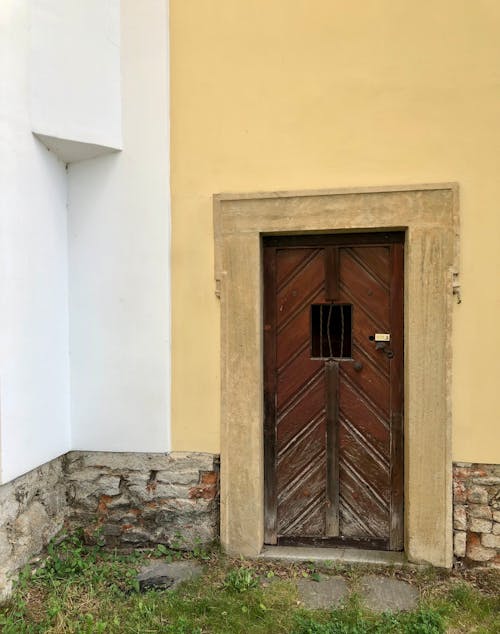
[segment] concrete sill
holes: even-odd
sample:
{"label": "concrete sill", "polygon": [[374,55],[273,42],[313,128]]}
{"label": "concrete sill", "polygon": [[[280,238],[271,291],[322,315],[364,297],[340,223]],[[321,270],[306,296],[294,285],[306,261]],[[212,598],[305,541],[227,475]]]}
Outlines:
{"label": "concrete sill", "polygon": [[301,547],[266,546],[257,558],[269,560],[291,561],[298,562],[303,561],[322,562],[329,561],[337,563],[354,563],[378,565],[403,566],[409,564],[403,552],[381,551],[356,549],[352,548],[325,548]]}

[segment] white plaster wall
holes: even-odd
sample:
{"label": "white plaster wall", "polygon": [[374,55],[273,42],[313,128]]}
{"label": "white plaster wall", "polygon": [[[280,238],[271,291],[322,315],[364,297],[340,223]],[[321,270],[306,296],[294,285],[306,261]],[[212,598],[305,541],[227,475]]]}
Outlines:
{"label": "white plaster wall", "polygon": [[121,39],[123,152],[69,165],[70,330],[72,439],[72,449],[128,451],[166,451],[169,446],[170,327],[169,224],[168,16],[166,0],[121,0]]}
{"label": "white plaster wall", "polygon": [[67,273],[67,246],[66,183],[65,166],[32,135],[30,123],[29,70],[30,32],[30,3],[26,0],[1,0],[0,5],[0,289],[0,406],[1,481],[5,482],[65,452],[70,448]]}
{"label": "white plaster wall", "polygon": [[[32,126],[35,132],[60,139],[68,139],[95,145],[121,148],[120,79],[120,41],[119,22],[120,0],[32,0],[31,67]],[[137,8],[144,3],[136,2]]]}

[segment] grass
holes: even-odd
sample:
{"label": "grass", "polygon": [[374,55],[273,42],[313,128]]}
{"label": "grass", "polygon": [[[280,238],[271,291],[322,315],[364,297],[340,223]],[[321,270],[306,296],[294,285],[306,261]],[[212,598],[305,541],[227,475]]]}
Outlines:
{"label": "grass", "polygon": [[[500,632],[499,574],[495,571],[453,573],[431,570],[423,570],[304,564],[285,565],[229,559],[216,551],[208,552],[201,547],[189,555],[171,551],[162,546],[153,551],[124,554],[106,552],[98,546],[86,546],[78,535],[71,535],[57,544],[51,544],[42,565],[34,570],[27,568],[23,571],[12,599],[0,609],[0,631],[4,634],[35,634],[43,632],[58,634],[147,634],[152,633],[179,634],[234,634],[250,632],[280,634],[377,634],[387,632],[411,634],[470,633],[484,634]],[[361,576],[367,572],[395,576],[414,584],[420,591],[421,600],[417,610],[410,613],[376,615],[365,610],[358,593]],[[196,557],[204,566],[204,575],[174,591],[151,591],[140,594],[136,578],[136,570],[152,559],[172,560],[181,557]],[[342,574],[352,589],[349,600],[338,609],[331,611],[309,611],[299,603],[295,582],[298,577],[308,577],[313,582],[326,574]]]}

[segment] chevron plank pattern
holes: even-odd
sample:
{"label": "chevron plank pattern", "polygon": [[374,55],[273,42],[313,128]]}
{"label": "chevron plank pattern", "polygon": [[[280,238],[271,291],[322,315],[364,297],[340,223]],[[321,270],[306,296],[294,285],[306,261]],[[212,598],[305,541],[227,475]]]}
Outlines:
{"label": "chevron plank pattern", "polygon": [[277,477],[278,489],[278,531],[280,535],[295,536],[322,536],[325,530],[326,420],[325,404],[326,398],[323,362],[311,360],[309,324],[311,303],[322,301],[324,290],[324,270],[322,249],[292,249],[280,251],[277,263]]}
{"label": "chevron plank pattern", "polygon": [[[272,373],[272,387],[273,470],[274,530],[279,539],[299,540],[345,540],[388,547],[391,539],[391,517],[393,500],[391,419],[394,402],[392,392],[394,367],[388,355],[375,346],[374,333],[391,333],[392,245],[371,243],[357,246],[337,244],[333,260],[324,246],[278,246],[273,253],[273,308],[268,318],[273,334]],[[352,358],[318,358],[313,342],[315,305],[332,306],[328,294],[333,304],[349,306],[351,330],[347,349],[352,351]],[[332,337],[344,336],[344,322],[326,333]],[[327,270],[336,275],[326,279]]]}
{"label": "chevron plank pattern", "polygon": [[389,359],[375,349],[375,345],[368,338],[376,332],[390,332],[390,316],[389,312],[390,284],[389,247],[341,248],[340,255],[340,279],[341,299],[354,304],[355,316],[353,322],[353,355],[363,362],[363,372],[356,372],[350,363],[341,363],[340,370],[339,401],[340,485],[340,531],[343,536],[355,538],[388,538],[390,522],[390,396]]}

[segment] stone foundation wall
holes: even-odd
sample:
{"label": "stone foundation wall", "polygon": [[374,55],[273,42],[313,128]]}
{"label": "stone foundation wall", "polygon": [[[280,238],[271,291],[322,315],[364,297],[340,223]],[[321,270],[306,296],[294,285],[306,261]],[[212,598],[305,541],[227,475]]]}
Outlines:
{"label": "stone foundation wall", "polygon": [[[161,543],[172,547],[187,549],[207,544],[218,538],[219,512],[218,504],[219,478],[218,457],[211,454],[187,453],[155,454],[92,452],[70,452],[0,487],[0,601],[9,595],[14,574],[45,547],[50,539],[65,525],[70,528],[83,527],[90,538],[98,535],[109,546],[119,547],[148,546]],[[500,566],[500,465],[483,465],[457,462],[454,466],[454,552],[456,559],[470,565]]]}
{"label": "stone foundation wall", "polygon": [[121,547],[148,546],[160,543],[177,548],[186,549],[208,544],[218,537],[219,516],[218,501],[219,480],[218,457],[210,454],[188,453],[152,454],[92,452],[71,452],[0,487],[0,601],[9,596],[16,573],[46,546],[52,537],[62,528],[83,528],[90,538],[98,536],[108,545]]}
{"label": "stone foundation wall", "polygon": [[160,543],[183,549],[189,549],[199,544],[207,544],[218,537],[218,460],[211,454],[192,453],[148,454],[89,452],[71,452],[66,458],[66,466],[69,512],[68,522],[72,526],[84,526],[89,536],[95,531],[110,546],[152,545]]}
{"label": "stone foundation wall", "polygon": [[457,559],[469,565],[478,565],[500,567],[500,465],[493,465],[462,463],[455,463],[453,469],[453,492],[454,514],[453,522],[454,536],[454,554]]}
{"label": "stone foundation wall", "polygon": [[34,555],[39,553],[50,540],[63,526],[67,510],[64,459],[60,457],[0,487],[0,601],[8,597],[11,591],[13,574],[24,566]]}

